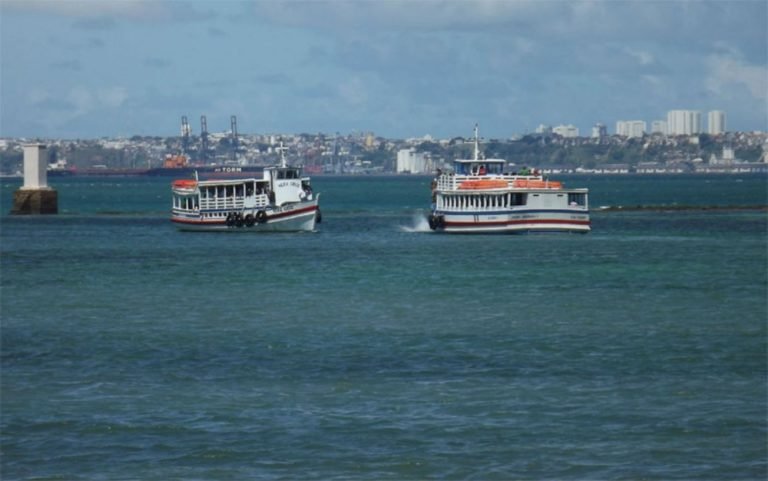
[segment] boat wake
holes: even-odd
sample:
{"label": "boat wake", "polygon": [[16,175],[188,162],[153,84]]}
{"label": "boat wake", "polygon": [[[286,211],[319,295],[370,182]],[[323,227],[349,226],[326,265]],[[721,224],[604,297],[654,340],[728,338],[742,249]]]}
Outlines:
{"label": "boat wake", "polygon": [[413,214],[410,225],[401,225],[399,229],[403,232],[412,232],[416,233],[423,232],[431,232],[426,214],[422,211],[418,211]]}

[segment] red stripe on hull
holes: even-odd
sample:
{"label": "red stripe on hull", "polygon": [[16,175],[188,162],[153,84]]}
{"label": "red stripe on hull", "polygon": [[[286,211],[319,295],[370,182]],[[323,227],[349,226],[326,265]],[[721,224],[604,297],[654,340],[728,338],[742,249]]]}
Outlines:
{"label": "red stripe on hull", "polygon": [[[182,218],[171,218],[172,222],[180,224],[208,226],[226,226],[226,220],[202,220]],[[301,214],[317,211],[318,207],[316,205],[308,207],[275,214],[267,217],[267,222],[274,220]]]}
{"label": "red stripe on hull", "polygon": [[445,226],[448,227],[473,227],[518,225],[531,224],[564,224],[573,225],[588,226],[592,223],[589,221],[567,220],[544,219],[539,220],[517,220],[509,221],[487,222],[464,222],[446,221]]}
{"label": "red stripe on hull", "polygon": [[267,220],[277,219],[298,214],[303,214],[301,213],[316,211],[318,206],[311,206],[309,207],[283,212],[270,216],[268,216]]}

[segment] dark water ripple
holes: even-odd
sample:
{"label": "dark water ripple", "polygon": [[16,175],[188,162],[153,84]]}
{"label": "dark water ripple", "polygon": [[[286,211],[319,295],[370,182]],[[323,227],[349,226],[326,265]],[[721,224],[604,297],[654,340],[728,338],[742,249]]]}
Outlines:
{"label": "dark water ripple", "polygon": [[[595,212],[593,233],[586,236],[441,236],[418,231],[424,178],[395,179],[384,188],[403,195],[380,200],[369,195],[377,183],[371,180],[327,179],[322,230],[308,235],[193,235],[175,232],[152,200],[168,186],[144,180],[120,188],[123,195],[144,191],[141,201],[115,209],[146,214],[89,214],[89,202],[70,204],[72,214],[40,218],[0,217],[1,373],[0,464],[2,479],[593,479],[764,479],[767,473],[766,350],[768,221],[763,211]],[[85,199],[100,199],[106,211],[111,185],[73,183],[69,188]],[[654,193],[656,204],[696,189],[701,180],[687,179]],[[743,190],[709,180],[707,190],[744,205]],[[630,195],[638,185],[627,181],[617,189]],[[597,187],[613,188],[607,180],[596,179]]]}

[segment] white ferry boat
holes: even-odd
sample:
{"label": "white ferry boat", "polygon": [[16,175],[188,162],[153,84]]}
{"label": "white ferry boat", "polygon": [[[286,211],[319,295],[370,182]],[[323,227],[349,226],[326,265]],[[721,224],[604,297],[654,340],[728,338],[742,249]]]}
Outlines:
{"label": "white ferry boat", "polygon": [[430,228],[435,231],[450,233],[513,233],[558,232],[586,233],[590,231],[590,221],[587,188],[566,189],[561,182],[551,181],[536,172],[508,172],[505,159],[481,159],[477,126],[475,126],[474,152],[473,159],[458,159],[454,161],[454,171],[449,173],[439,173],[432,183],[432,209],[428,219]]}
{"label": "white ferry boat", "polygon": [[309,177],[302,177],[301,167],[287,166],[284,156],[280,166],[265,167],[261,176],[205,180],[192,179],[176,180],[172,182],[172,213],[171,220],[180,230],[195,231],[274,232],[313,231],[321,219],[319,207],[319,195],[312,191]]}

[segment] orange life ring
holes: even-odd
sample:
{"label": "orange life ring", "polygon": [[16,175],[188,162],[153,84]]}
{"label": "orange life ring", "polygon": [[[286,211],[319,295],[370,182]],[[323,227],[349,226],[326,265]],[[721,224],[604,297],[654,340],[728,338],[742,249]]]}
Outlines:
{"label": "orange life ring", "polygon": [[556,189],[562,189],[562,183],[558,181],[534,180],[518,179],[513,182],[513,188],[533,188]]}
{"label": "orange life ring", "polygon": [[198,185],[196,180],[188,179],[179,179],[173,181],[172,186],[175,188],[194,188]]}
{"label": "orange life ring", "polygon": [[471,180],[465,181],[460,184],[458,188],[461,190],[473,190],[492,189],[507,188],[508,186],[507,181],[499,179],[491,179],[487,180]]}

